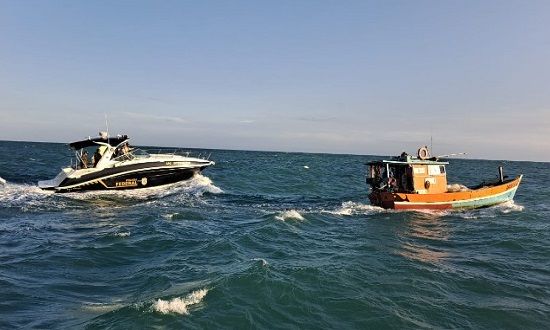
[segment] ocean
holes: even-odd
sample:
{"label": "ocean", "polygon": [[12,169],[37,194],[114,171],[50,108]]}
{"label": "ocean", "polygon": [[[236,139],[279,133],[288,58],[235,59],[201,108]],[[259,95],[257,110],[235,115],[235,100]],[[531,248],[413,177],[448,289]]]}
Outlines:
{"label": "ocean", "polygon": [[39,190],[36,181],[53,178],[72,156],[66,144],[0,141],[0,177],[7,181],[0,184],[0,328],[49,328],[126,329],[149,328],[184,329],[255,328],[273,329],[438,328],[471,328],[492,329],[521,328],[541,329],[550,327],[550,163],[453,159],[447,168],[449,181],[471,185],[498,177],[497,166],[504,165],[506,175],[525,174],[513,202],[479,210],[439,212],[396,212],[371,206],[368,201],[364,162],[381,158],[374,156],[214,150],[191,150],[195,153],[209,154],[217,164],[191,180],[170,186],[122,192],[96,192],[56,194]]}

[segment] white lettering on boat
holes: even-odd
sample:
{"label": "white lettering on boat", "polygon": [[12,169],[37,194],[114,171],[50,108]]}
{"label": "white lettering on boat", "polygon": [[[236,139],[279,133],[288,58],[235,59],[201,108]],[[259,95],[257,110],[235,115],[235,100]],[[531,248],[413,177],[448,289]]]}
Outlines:
{"label": "white lettering on boat", "polygon": [[124,181],[117,181],[116,183],[116,187],[134,187],[138,185],[137,180],[138,179],[127,179]]}

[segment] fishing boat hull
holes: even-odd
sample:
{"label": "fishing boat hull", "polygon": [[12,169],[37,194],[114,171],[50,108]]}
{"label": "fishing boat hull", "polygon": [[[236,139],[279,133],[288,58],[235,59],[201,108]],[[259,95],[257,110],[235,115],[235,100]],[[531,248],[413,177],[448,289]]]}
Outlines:
{"label": "fishing boat hull", "polygon": [[369,196],[370,201],[374,205],[389,209],[407,210],[424,209],[433,209],[437,210],[454,209],[468,209],[486,207],[503,203],[512,200],[521,181],[522,174],[514,179],[487,185],[469,190],[465,191],[430,194],[395,193],[384,191],[378,191],[372,192]]}

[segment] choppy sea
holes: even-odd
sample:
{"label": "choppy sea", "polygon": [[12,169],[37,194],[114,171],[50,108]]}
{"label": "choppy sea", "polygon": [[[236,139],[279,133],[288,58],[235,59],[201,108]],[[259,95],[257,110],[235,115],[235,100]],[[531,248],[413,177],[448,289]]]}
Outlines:
{"label": "choppy sea", "polygon": [[125,192],[97,192],[58,194],[42,191],[35,185],[38,180],[53,178],[68,162],[71,154],[65,144],[2,141],[0,147],[0,190],[0,328],[119,328],[234,329],[349,328],[524,328],[541,329],[550,327],[550,163],[455,159],[447,168],[449,181],[472,185],[496,178],[498,165],[504,165],[507,175],[525,174],[513,203],[488,208],[458,212],[395,212],[368,205],[364,163],[378,157],[372,156],[212,150],[193,150],[210,156],[217,163],[192,180],[170,186]]}

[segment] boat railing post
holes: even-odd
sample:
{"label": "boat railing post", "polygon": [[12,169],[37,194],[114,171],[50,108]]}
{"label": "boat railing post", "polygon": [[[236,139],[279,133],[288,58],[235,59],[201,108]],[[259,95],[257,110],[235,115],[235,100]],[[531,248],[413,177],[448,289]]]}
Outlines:
{"label": "boat railing post", "polygon": [[504,181],[503,168],[503,166],[499,166],[498,168],[499,172],[499,179],[501,183]]}

